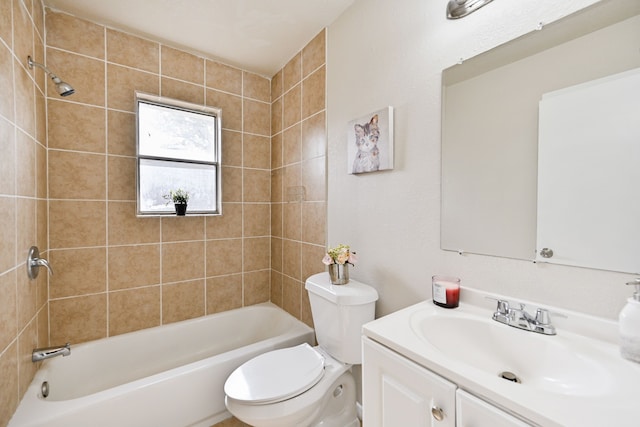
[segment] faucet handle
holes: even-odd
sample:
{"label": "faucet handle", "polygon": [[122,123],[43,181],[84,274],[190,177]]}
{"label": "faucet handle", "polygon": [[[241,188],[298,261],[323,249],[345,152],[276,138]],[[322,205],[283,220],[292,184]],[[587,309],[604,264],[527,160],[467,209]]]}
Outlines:
{"label": "faucet handle", "polygon": [[510,310],[510,306],[508,301],[488,296],[485,296],[485,298],[491,300],[496,301],[497,304],[496,309],[496,314],[504,315],[508,314]]}
{"label": "faucet handle", "polygon": [[542,325],[549,325],[550,323],[550,314],[548,310],[546,309],[539,308],[536,310],[535,321],[536,323]]}

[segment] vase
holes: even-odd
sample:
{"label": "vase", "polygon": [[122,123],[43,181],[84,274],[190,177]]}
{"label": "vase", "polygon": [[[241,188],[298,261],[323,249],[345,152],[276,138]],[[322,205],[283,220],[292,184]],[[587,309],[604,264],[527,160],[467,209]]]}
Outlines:
{"label": "vase", "polygon": [[330,279],[331,283],[335,285],[346,285],[349,281],[349,263],[341,264],[334,264],[336,263],[328,265],[329,269]]}
{"label": "vase", "polygon": [[187,208],[187,204],[185,203],[175,203],[174,205],[175,207],[176,215],[181,216],[185,216]]}

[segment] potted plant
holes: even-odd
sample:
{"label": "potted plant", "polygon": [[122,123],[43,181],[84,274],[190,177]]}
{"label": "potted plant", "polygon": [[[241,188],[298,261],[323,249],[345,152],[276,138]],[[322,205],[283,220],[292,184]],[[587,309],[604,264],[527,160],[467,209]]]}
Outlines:
{"label": "potted plant", "polygon": [[329,249],[322,260],[323,263],[329,267],[330,280],[332,284],[337,285],[347,284],[349,281],[349,265],[355,266],[355,263],[358,261],[355,252],[351,250],[349,245],[341,244],[337,246]]}
{"label": "potted plant", "polygon": [[188,199],[189,201],[189,194],[186,190],[178,189],[176,190],[170,190],[168,194],[167,194],[162,197],[168,200],[167,204],[173,201],[176,211],[176,215],[180,216],[184,216],[186,214]]}

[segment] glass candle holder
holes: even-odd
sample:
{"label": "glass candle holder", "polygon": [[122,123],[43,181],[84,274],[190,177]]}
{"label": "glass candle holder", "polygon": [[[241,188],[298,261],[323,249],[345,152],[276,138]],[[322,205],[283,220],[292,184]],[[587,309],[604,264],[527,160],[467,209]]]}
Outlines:
{"label": "glass candle holder", "polygon": [[455,308],[459,306],[460,286],[461,279],[457,277],[434,275],[432,278],[432,295],[434,304],[446,308]]}

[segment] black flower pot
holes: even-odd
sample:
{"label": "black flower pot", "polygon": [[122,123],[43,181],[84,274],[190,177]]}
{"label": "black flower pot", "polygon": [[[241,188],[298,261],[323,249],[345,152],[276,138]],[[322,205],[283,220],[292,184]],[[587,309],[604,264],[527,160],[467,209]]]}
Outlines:
{"label": "black flower pot", "polygon": [[174,205],[175,207],[176,215],[181,216],[185,216],[187,208],[187,204],[185,203],[175,203]]}

